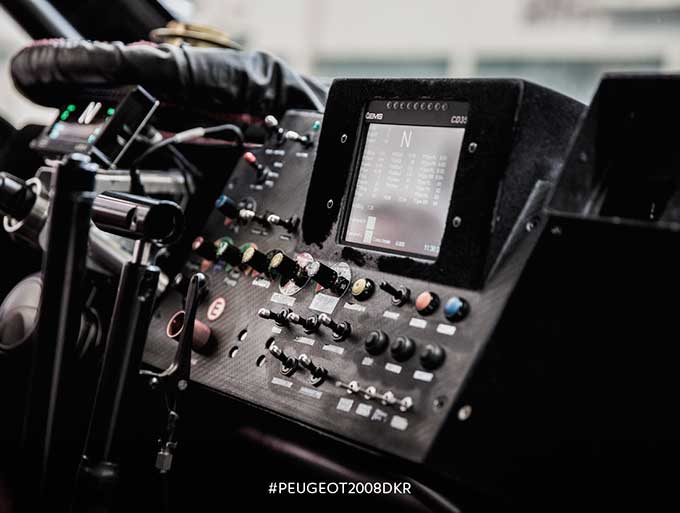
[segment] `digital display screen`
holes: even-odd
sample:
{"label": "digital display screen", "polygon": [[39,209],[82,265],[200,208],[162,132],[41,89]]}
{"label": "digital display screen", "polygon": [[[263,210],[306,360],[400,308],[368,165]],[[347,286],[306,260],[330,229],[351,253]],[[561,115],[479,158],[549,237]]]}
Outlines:
{"label": "digital display screen", "polygon": [[101,102],[92,101],[84,105],[70,104],[64,108],[57,119],[50,128],[48,135],[50,139],[73,143],[94,144],[103,127],[108,120],[115,112],[115,105],[105,105]]}
{"label": "digital display screen", "polygon": [[[355,182],[354,193],[346,223],[344,242],[352,245],[434,260],[439,254],[455,183],[467,119],[467,104],[458,104],[464,106],[465,114],[455,113],[438,117],[449,122],[434,126],[369,122],[365,130],[365,139]],[[426,116],[405,112],[391,117],[412,121],[433,122],[431,112]]]}
{"label": "digital display screen", "polygon": [[122,102],[87,101],[81,102],[76,101],[63,107],[59,115],[52,125],[31,144],[33,148],[51,154],[66,154],[74,152],[92,154],[107,166],[115,165],[157,107],[158,102],[140,87],[136,87],[129,92]]}

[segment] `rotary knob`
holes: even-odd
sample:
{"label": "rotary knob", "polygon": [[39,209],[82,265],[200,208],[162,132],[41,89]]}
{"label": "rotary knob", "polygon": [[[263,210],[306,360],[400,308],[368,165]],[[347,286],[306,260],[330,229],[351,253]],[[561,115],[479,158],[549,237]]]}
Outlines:
{"label": "rotary knob", "polygon": [[372,355],[377,355],[383,353],[389,345],[389,338],[383,331],[379,330],[374,330],[365,338],[364,343],[365,348],[368,353]]}
{"label": "rotary knob", "polygon": [[301,267],[295,260],[289,257],[282,252],[277,252],[272,257],[269,264],[269,269],[271,274],[281,276],[283,282],[293,281],[298,285],[302,286],[306,280],[306,276],[303,269]]}
{"label": "rotary knob", "polygon": [[218,246],[216,254],[217,260],[224,262],[233,266],[239,266],[242,262],[242,253],[240,249],[236,246],[227,242],[223,242]]}
{"label": "rotary knob", "polygon": [[393,358],[399,362],[403,362],[407,360],[412,357],[415,351],[415,344],[412,339],[406,336],[398,336],[392,343],[390,347],[390,352]]}
{"label": "rotary knob", "polygon": [[375,283],[371,280],[367,278],[360,278],[355,281],[352,286],[351,291],[352,296],[359,301],[363,301],[370,298],[373,294],[375,290]]}
{"label": "rotary knob", "polygon": [[446,354],[443,348],[437,344],[427,344],[421,354],[420,359],[421,365],[428,370],[434,370],[440,367],[444,362]]}
{"label": "rotary knob", "polygon": [[250,246],[242,253],[241,264],[250,267],[261,273],[265,273],[268,272],[269,262],[267,255],[257,250],[254,246]]}

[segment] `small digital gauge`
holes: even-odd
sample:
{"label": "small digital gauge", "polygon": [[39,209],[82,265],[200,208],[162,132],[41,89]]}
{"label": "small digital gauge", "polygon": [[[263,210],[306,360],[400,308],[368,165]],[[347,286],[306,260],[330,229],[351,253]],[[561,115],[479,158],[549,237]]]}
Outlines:
{"label": "small digital gauge", "polygon": [[353,189],[344,235],[344,242],[350,245],[433,260],[438,256],[453,192],[467,120],[468,103],[447,101],[381,101],[370,101],[365,117],[363,146],[356,167]]}
{"label": "small digital gauge", "polygon": [[74,102],[63,107],[55,121],[37,138],[32,142],[31,147],[38,151],[50,155],[63,155],[75,152],[89,154],[108,167],[114,167],[143,127],[148,121],[158,105],[158,101],[140,87],[134,87],[121,102],[110,102],[94,100],[87,102]]}

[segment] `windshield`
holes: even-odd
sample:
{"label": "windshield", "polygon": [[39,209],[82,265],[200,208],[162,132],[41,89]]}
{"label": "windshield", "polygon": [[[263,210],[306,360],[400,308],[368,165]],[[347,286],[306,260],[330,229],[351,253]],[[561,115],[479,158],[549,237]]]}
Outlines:
{"label": "windshield", "polygon": [[301,71],[322,77],[515,77],[528,79],[555,89],[585,102],[589,101],[603,72],[611,70],[677,70],[680,56],[680,0],[418,0],[290,0],[283,2],[276,0],[165,0],[191,21],[219,28],[249,49],[261,49],[277,54]]}

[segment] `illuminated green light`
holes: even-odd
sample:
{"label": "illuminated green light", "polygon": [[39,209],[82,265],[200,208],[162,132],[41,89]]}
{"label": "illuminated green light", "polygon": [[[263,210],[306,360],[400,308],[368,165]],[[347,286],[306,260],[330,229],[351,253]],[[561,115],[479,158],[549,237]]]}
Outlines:
{"label": "illuminated green light", "polygon": [[76,106],[73,104],[69,104],[67,107],[67,111],[70,112],[74,112],[76,110]]}
{"label": "illuminated green light", "polygon": [[314,122],[312,126],[312,130],[317,131],[320,129],[321,125],[320,120],[319,122],[318,120]]}
{"label": "illuminated green light", "polygon": [[96,136],[94,135],[90,135],[87,140],[90,144],[94,143],[96,140]]}
{"label": "illuminated green light", "polygon": [[110,116],[111,116],[115,113],[115,109],[113,108],[109,108],[107,111],[107,115]]}
{"label": "illuminated green light", "polygon": [[67,120],[70,114],[70,112],[69,111],[65,111],[61,113],[60,119],[64,121]]}

